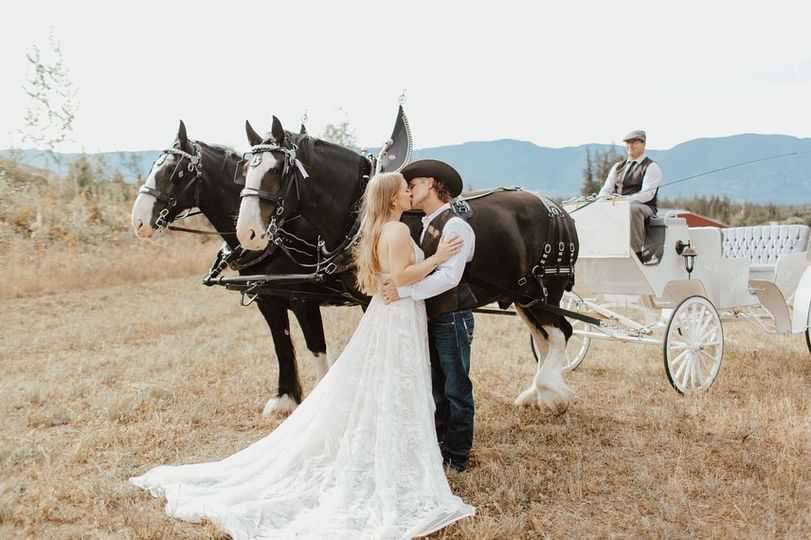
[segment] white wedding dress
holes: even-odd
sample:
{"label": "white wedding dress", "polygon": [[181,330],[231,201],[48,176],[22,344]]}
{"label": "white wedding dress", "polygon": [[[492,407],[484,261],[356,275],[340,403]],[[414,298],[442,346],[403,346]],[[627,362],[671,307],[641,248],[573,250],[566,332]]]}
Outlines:
{"label": "white wedding dress", "polygon": [[[167,498],[166,513],[185,521],[209,520],[230,534],[234,540],[311,538],[326,539],[401,539],[429,534],[476,511],[452,493],[446,479],[435,431],[424,301],[405,299],[386,305],[379,296],[375,296],[342,354],[305,401],[270,435],[222,461],[178,466],[159,466],[129,481],[155,495]],[[422,260],[422,252],[414,245],[418,260]]]}

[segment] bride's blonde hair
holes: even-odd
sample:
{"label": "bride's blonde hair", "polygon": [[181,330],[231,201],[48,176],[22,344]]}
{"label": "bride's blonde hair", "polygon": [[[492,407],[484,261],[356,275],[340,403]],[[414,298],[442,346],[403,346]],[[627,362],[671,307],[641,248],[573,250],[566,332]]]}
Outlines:
{"label": "bride's blonde hair", "polygon": [[376,174],[368,183],[365,192],[361,214],[362,226],[360,239],[354,247],[353,254],[357,272],[356,276],[358,287],[362,292],[368,295],[374,295],[379,291],[381,266],[378,251],[378,245],[383,226],[393,207],[394,200],[401,187],[404,177],[399,173]]}

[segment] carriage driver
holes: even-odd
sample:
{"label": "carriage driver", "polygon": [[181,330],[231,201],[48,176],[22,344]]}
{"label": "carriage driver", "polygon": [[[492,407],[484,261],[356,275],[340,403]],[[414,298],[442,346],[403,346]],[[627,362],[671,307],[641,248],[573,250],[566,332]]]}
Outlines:
{"label": "carriage driver", "polygon": [[632,130],[623,139],[626,146],[627,158],[613,165],[599,193],[600,197],[612,195],[620,195],[631,200],[631,247],[641,261],[647,262],[642,258],[650,255],[643,252],[646,233],[645,226],[647,218],[654,216],[657,212],[657,193],[663,177],[661,168],[645,154],[646,142],[646,133],[642,130]]}

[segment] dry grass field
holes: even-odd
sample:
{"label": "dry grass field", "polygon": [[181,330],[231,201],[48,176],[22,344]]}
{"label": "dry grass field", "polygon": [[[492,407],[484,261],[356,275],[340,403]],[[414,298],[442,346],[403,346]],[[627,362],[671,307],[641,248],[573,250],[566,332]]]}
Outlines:
{"label": "dry grass field", "polygon": [[[203,287],[199,282],[219,243],[178,234],[138,243],[128,231],[128,215],[135,189],[122,184],[100,183],[88,197],[45,173],[0,163],[0,250],[5,262],[0,294],[0,538],[177,539],[224,538],[213,526],[180,523],[164,516],[161,502],[130,486],[125,480],[155,465],[220,459],[268,434],[282,419],[261,417],[261,408],[275,390],[277,371],[270,335],[256,308],[240,308],[237,293]],[[578,397],[565,415],[555,416],[533,409],[517,410],[511,403],[535,371],[526,332],[516,318],[478,315],[472,371],[477,399],[477,428],[471,470],[449,477],[454,490],[478,508],[478,515],[433,535],[445,539],[578,538],[811,538],[811,358],[801,337],[770,337],[742,323],[727,324],[727,352],[721,374],[709,394],[682,398],[666,382],[659,348],[597,342],[579,370],[569,377]],[[331,355],[338,355],[361,316],[360,308],[323,309]],[[305,390],[312,389],[316,375],[297,326],[293,327]]]}
{"label": "dry grass field", "polygon": [[[236,293],[202,287],[198,281],[216,245],[200,246],[197,239],[170,245],[166,237],[156,245],[108,251],[103,259],[111,265],[81,264],[82,257],[55,259],[40,273],[63,272],[45,288],[19,269],[22,288],[5,288],[0,296],[0,397],[0,538],[223,538],[212,526],[180,523],[164,516],[161,502],[128,485],[126,479],[158,464],[220,459],[265,435],[281,421],[260,416],[261,407],[274,391],[277,371],[268,332],[256,308],[240,308]],[[472,369],[478,406],[473,468],[450,477],[453,489],[478,508],[478,515],[435,534],[437,538],[811,538],[811,358],[801,337],[768,337],[739,322],[727,325],[727,353],[719,379],[708,394],[687,398],[678,396],[667,383],[657,347],[596,343],[580,369],[569,376],[578,398],[566,414],[557,417],[534,409],[518,410],[510,404],[534,371],[526,334],[516,318],[479,315]],[[359,308],[324,309],[330,353],[338,354],[361,315]],[[297,327],[293,328],[306,389],[313,387],[315,373]]]}

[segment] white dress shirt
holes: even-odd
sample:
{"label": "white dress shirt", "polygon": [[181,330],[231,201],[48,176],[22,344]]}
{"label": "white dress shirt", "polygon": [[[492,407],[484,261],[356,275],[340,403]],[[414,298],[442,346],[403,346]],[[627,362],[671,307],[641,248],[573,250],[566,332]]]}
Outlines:
{"label": "white dress shirt", "polygon": [[[443,237],[457,236],[463,240],[463,245],[461,251],[437,267],[436,271],[413,285],[398,287],[398,293],[401,298],[410,297],[416,300],[422,300],[437,296],[457,286],[461,280],[467,263],[473,260],[475,248],[475,233],[466,221],[458,217],[454,216],[447,221],[442,232]],[[431,214],[422,218],[423,229],[420,239],[421,243],[431,221],[444,211],[450,208],[450,203],[446,203]]]}
{"label": "white dress shirt", "polygon": [[[642,183],[641,190],[637,193],[626,196],[631,200],[646,203],[653,199],[657,189],[662,183],[663,174],[661,168],[654,162],[648,166]],[[621,195],[621,191],[618,192],[616,188],[617,178],[616,170],[619,163],[615,163],[612,167],[598,196]],[[640,164],[646,157],[645,153],[635,160],[628,159],[623,173],[626,173],[633,162]]]}

